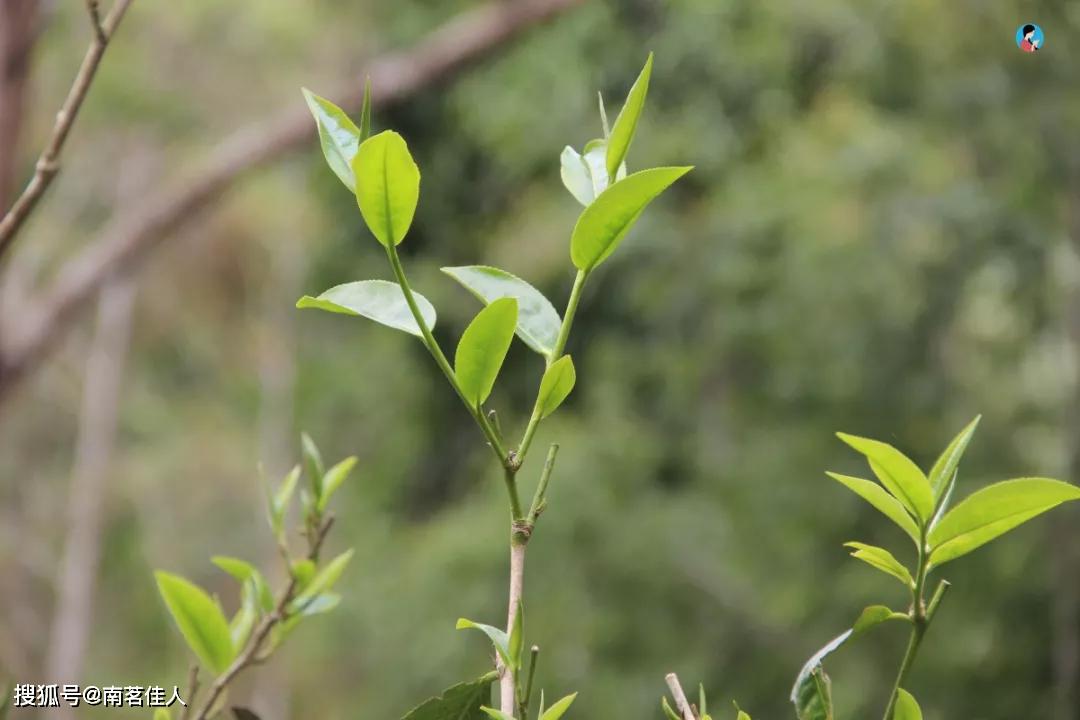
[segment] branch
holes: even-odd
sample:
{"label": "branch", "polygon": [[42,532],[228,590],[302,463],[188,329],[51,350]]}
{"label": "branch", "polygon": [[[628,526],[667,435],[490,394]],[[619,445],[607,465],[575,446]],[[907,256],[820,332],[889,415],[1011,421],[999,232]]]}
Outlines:
{"label": "branch", "polygon": [[691,706],[675,673],[670,673],[664,677],[675,700],[677,709],[682,716],[684,720],[697,720]]}
{"label": "branch", "polygon": [[[248,172],[310,142],[316,131],[307,109],[298,101],[268,122],[244,128],[220,142],[205,161],[187,179],[131,204],[127,210],[117,213],[94,242],[63,266],[42,296],[28,303],[28,308],[41,308],[28,322],[26,332],[14,339],[0,359],[0,396],[25,375],[71,325],[112,274],[135,271],[154,248],[201,209],[216,202],[231,185]],[[471,63],[495,51],[526,30],[584,1],[580,0],[494,0],[488,4],[462,14],[435,30],[406,52],[393,52],[375,59],[351,84],[332,94],[344,108],[358,108],[363,96],[365,74],[371,77],[374,107],[396,103],[463,70]]]}
{"label": "branch", "polygon": [[0,222],[0,257],[9,250],[18,232],[32,212],[59,170],[59,158],[71,128],[88,92],[109,42],[128,8],[133,0],[117,0],[104,21],[100,20],[97,0],[86,0],[94,29],[94,38],[89,47],[79,70],[66,98],[57,115],[50,139],[37,161],[33,178]]}

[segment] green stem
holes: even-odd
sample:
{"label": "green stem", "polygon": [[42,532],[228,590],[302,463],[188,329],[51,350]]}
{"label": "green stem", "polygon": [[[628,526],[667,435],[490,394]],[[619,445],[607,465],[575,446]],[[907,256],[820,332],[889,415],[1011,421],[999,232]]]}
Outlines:
{"label": "green stem", "polygon": [[551,444],[540,479],[533,498],[527,518],[527,522],[531,525],[534,525],[538,516],[541,511],[546,498],[546,492],[559,448],[558,444]]}
{"label": "green stem", "polygon": [[504,467],[509,467],[511,463],[509,456],[498,436],[481,408],[472,406],[461,388],[450,364],[424,320],[407,279],[395,247],[389,246],[386,251],[396,279],[403,292],[408,306],[420,330],[425,345],[448,381],[480,427],[491,447]]}
{"label": "green stem", "polygon": [[512,519],[514,522],[524,520],[521,503],[516,482],[516,470],[509,468],[504,468],[504,481],[506,485],[510,502]]}

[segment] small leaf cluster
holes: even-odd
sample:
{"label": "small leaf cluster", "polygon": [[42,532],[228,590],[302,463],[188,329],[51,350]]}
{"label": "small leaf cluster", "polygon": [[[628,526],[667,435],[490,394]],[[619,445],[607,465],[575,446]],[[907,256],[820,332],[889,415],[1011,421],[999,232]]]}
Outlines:
{"label": "small leaf cluster", "polygon": [[[155,572],[158,590],[176,626],[199,663],[216,678],[203,699],[202,708],[193,718],[213,717],[224,706],[226,685],[242,670],[266,660],[303,619],[328,612],[337,606],[342,598],[333,590],[354,554],[352,548],[321,564],[320,551],[334,519],[326,511],[331,496],[345,481],[357,462],[352,456],[325,470],[318,448],[306,434],[302,436],[303,467],[296,465],[276,488],[266,487],[266,506],[269,525],[275,537],[289,581],[275,595],[262,572],[251,562],[228,556],[214,556],[211,561],[240,584],[240,606],[231,617],[227,617],[218,599],[184,577],[163,571]],[[286,523],[302,473],[309,482],[299,493],[302,516],[299,531],[307,544],[306,552],[296,558],[290,550]],[[195,705],[195,697],[188,697],[189,704]],[[189,688],[193,696],[197,688]]]}

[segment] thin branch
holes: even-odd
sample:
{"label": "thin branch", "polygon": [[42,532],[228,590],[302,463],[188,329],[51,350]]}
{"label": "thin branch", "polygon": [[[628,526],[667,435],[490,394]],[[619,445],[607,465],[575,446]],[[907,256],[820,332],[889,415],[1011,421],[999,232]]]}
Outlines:
{"label": "thin branch", "polygon": [[[0,397],[33,368],[67,330],[112,274],[135,271],[155,247],[204,208],[218,201],[229,187],[251,170],[311,142],[316,129],[304,104],[295,102],[268,122],[247,127],[220,142],[189,177],[137,201],[116,214],[94,242],[64,265],[43,293],[26,304],[26,308],[39,308],[27,322],[25,332],[13,339],[0,359]],[[506,44],[525,31],[585,1],[581,0],[496,0],[462,14],[433,31],[407,52],[393,52],[375,59],[366,70],[356,73],[356,80],[331,95],[344,108],[359,108],[365,88],[360,78],[371,76],[373,106],[381,107],[398,102],[457,73]]]}
{"label": "thin branch", "polygon": [[87,8],[95,36],[99,43],[103,44],[107,44],[108,40],[108,36],[103,26],[100,14],[100,4],[99,0],[86,0]]}
{"label": "thin branch", "polygon": [[669,688],[676,703],[676,707],[684,720],[698,720],[695,716],[692,708],[675,673],[670,673],[665,676],[665,680]]}
{"label": "thin branch", "polygon": [[90,14],[94,24],[95,34],[68,94],[57,115],[51,135],[35,166],[35,174],[23,192],[0,221],[0,258],[9,250],[18,232],[30,215],[58,172],[60,155],[71,128],[91,86],[106,49],[116,29],[133,0],[117,0],[104,21],[100,21],[96,0],[87,0]]}
{"label": "thin branch", "polygon": [[195,662],[190,666],[187,685],[187,696],[188,700],[181,713],[180,720],[188,720],[192,711],[199,688],[199,665]]}

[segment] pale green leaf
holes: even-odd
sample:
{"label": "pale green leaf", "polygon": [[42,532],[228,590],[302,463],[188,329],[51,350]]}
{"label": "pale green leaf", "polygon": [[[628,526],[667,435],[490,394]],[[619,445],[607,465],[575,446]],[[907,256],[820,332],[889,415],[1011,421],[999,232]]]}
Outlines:
{"label": "pale green leaf", "polygon": [[268,502],[268,509],[271,527],[276,538],[282,538],[284,518],[301,473],[301,467],[297,464],[285,478],[277,491],[270,496]]}
{"label": "pale green leaf", "polygon": [[381,244],[387,247],[395,246],[404,239],[412,223],[419,197],[420,173],[403,138],[394,131],[384,131],[365,140],[360,146],[353,160],[352,166],[356,181],[356,197],[365,223]]}
{"label": "pale green leaf", "polygon": [[918,546],[920,533],[917,524],[902,504],[879,485],[868,480],[827,472],[828,476],[844,485],[886,516],[899,526],[913,541]]}
{"label": "pale green leaf", "polygon": [[301,607],[314,597],[332,589],[341,576],[355,552],[352,548],[335,557],[313,576],[309,582],[304,584],[303,591],[294,601],[294,607]]}
{"label": "pale green leaf", "polygon": [[581,155],[570,146],[566,146],[560,156],[560,173],[563,184],[579,203],[585,206],[589,205],[595,197],[592,176],[589,166]]}
{"label": "pale green leaf", "polygon": [[902,688],[897,690],[897,697],[894,711],[893,720],[922,720],[923,717],[921,709],[913,696],[908,692]]}
{"label": "pale green leaf", "polygon": [[873,471],[888,491],[892,494],[916,517],[925,523],[932,515],[934,507],[933,493],[929,481],[917,465],[898,450],[890,445],[874,440],[837,432],[839,438],[854,449],[866,456]]}
{"label": "pale green leaf", "polygon": [[582,270],[591,270],[605,260],[617,247],[649,203],[658,196],[673,183],[693,168],[687,167],[664,167],[637,172],[617,182],[600,195],[583,211],[576,224],[571,237],[571,256],[575,266]]}
{"label": "pale green leaf", "polygon": [[325,472],[325,467],[318,447],[307,433],[301,433],[301,448],[306,472],[315,498],[321,495],[322,482]]}
{"label": "pale green leaf", "polygon": [[949,444],[936,461],[931,470],[928,478],[932,488],[935,502],[939,502],[946,493],[955,477],[959,463],[979,423],[981,416],[976,416]]}
{"label": "pale green leaf", "polygon": [[273,598],[269,587],[260,571],[251,563],[237,558],[226,556],[214,556],[211,560],[215,565],[236,579],[242,584],[252,580],[254,584],[259,604],[264,610],[270,610],[273,606]]}
{"label": "pale green leaf", "polygon": [[490,686],[496,674],[492,673],[473,681],[457,684],[444,691],[441,696],[430,698],[407,713],[402,720],[487,720],[487,716],[481,709],[491,698]]}
{"label": "pale green leaf", "polygon": [[296,608],[297,612],[304,617],[327,613],[337,607],[341,603],[342,596],[337,593],[328,592],[317,595],[305,601],[302,606]]}
{"label": "pale green leaf", "polygon": [[[422,333],[409,307],[404,293],[397,283],[380,280],[367,280],[347,283],[333,287],[317,297],[305,296],[297,302],[297,308],[315,308],[330,312],[365,317],[392,328],[422,337]],[[434,328],[436,320],[436,311],[429,301],[420,294],[412,291],[424,322],[428,329]]]}
{"label": "pale green leaf", "polygon": [[527,282],[503,270],[488,266],[442,267],[443,272],[453,278],[479,299],[486,304],[502,298],[511,297],[518,301],[518,312],[516,333],[527,346],[544,356],[550,356],[556,342],[562,321],[557,311],[546,297]]}
{"label": "pale green leaf", "polygon": [[668,720],[684,720],[670,705],[666,696],[663,696],[661,702],[661,706],[664,713]]}
{"label": "pale green leaf", "polygon": [[218,603],[199,587],[185,579],[159,570],[155,575],[159,591],[179,630],[193,652],[206,667],[218,674],[225,670],[234,657],[229,625]]}
{"label": "pale green leaf", "polygon": [[488,636],[504,663],[510,664],[509,638],[506,632],[501,629],[488,625],[474,622],[465,618],[459,618],[456,624],[456,629],[475,629],[479,630]]}
{"label": "pale green leaf", "polygon": [[365,80],[365,87],[361,110],[361,119],[359,139],[361,143],[369,138],[371,134],[372,124],[372,109],[371,86],[370,75]]}
{"label": "pale green leaf", "polygon": [[852,628],[854,637],[861,635],[880,624],[892,620],[909,620],[908,616],[902,613],[898,613],[883,605],[874,605],[865,608],[857,619]]}
{"label": "pale green leaf", "polygon": [[333,466],[324,474],[320,497],[317,502],[317,508],[320,513],[324,511],[331,497],[349,475],[355,466],[357,461],[356,456],[350,456]]}
{"label": "pale green leaf", "polygon": [[931,548],[930,560],[932,565],[938,566],[964,555],[1029,520],[1065,502],[1080,499],[1080,487],[1048,478],[1021,478],[998,483],[979,490],[958,504],[943,517],[929,533],[928,542]]}
{"label": "pale green leaf", "polygon": [[576,692],[572,694],[564,697],[555,703],[540,716],[540,720],[559,720],[570,706],[578,694]]}
{"label": "pale green leaf", "polygon": [[351,192],[355,193],[356,185],[352,166],[352,162],[363,139],[361,129],[357,127],[344,111],[333,103],[303,88],[304,98],[316,122],[321,148],[327,163],[331,169]]}
{"label": "pale green leaf", "polygon": [[500,710],[484,706],[481,709],[486,715],[494,720],[516,720],[513,716],[504,713]]}
{"label": "pale green leaf", "polygon": [[914,587],[914,580],[909,570],[888,551],[882,548],[859,542],[847,542],[844,546],[855,550],[850,554],[855,558],[859,559],[875,568],[898,579],[906,586],[910,588]]}
{"label": "pale green leaf", "polygon": [[570,355],[564,355],[548,367],[543,376],[538,393],[536,406],[541,418],[546,418],[560,406],[573,389],[576,381],[576,372]]}
{"label": "pale green leaf", "polygon": [[623,163],[632,141],[645,102],[653,64],[653,54],[650,53],[642,70],[628,94],[625,102],[611,130],[606,155],[606,165],[609,176],[613,176],[619,166]]}
{"label": "pale green leaf", "polygon": [[302,592],[310,583],[314,577],[317,569],[316,564],[310,559],[305,558],[293,562],[291,569],[292,575],[296,580],[298,592]]}
{"label": "pale green leaf", "polygon": [[507,297],[495,300],[480,311],[465,330],[458,344],[455,356],[455,374],[466,400],[474,407],[478,407],[486,401],[491,392],[515,332],[518,313],[517,299]]}

